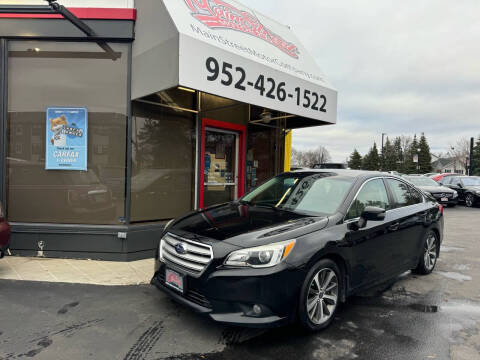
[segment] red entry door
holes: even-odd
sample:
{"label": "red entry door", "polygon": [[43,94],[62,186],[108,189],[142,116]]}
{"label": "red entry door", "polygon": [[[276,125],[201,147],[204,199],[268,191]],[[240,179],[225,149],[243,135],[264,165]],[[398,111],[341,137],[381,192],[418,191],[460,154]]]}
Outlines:
{"label": "red entry door", "polygon": [[206,119],[204,119],[202,125],[201,187],[200,188],[200,207],[204,208],[209,206],[234,200],[243,195],[244,191],[244,175],[245,127],[238,125]]}

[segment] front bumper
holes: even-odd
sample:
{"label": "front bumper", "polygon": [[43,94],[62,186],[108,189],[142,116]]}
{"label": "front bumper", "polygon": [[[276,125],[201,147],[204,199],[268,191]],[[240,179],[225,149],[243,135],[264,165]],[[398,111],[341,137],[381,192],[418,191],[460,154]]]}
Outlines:
{"label": "front bumper", "polygon": [[[217,269],[212,265],[199,278],[186,275],[185,290],[183,294],[165,285],[165,270],[166,266],[185,275],[185,272],[171,264],[164,264],[156,259],[156,271],[151,283],[178,302],[199,313],[204,314],[214,320],[225,324],[248,327],[274,327],[283,325],[294,321],[296,317],[297,301],[301,286],[306,273],[302,270],[291,267],[285,263],[267,269]],[[259,305],[262,310],[261,314],[255,315],[252,310],[254,304]]]}
{"label": "front bumper", "polygon": [[438,203],[439,203],[442,205],[450,206],[459,204],[458,203],[458,197],[448,197],[448,199],[447,201],[443,201],[442,202],[441,197],[435,196],[434,197]]}

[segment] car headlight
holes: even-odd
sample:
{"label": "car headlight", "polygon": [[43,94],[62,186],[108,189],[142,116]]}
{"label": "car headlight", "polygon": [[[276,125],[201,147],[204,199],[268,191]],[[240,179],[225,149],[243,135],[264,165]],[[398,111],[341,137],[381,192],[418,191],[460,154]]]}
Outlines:
{"label": "car headlight", "polygon": [[453,193],[453,198],[454,198],[458,197],[458,193],[459,192],[455,191]]}
{"label": "car headlight", "polygon": [[295,244],[295,240],[286,241],[252,248],[250,248],[234,251],[228,256],[224,264],[228,266],[262,268],[271,267],[279,263],[289,255]]}

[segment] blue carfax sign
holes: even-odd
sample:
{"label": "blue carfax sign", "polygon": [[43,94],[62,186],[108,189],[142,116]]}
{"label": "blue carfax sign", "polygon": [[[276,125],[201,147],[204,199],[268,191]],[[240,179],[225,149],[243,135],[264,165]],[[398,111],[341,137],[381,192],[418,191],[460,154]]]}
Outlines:
{"label": "blue carfax sign", "polygon": [[48,107],[46,111],[46,162],[45,166],[46,170],[74,170],[87,171],[87,157],[88,112],[87,108]]}

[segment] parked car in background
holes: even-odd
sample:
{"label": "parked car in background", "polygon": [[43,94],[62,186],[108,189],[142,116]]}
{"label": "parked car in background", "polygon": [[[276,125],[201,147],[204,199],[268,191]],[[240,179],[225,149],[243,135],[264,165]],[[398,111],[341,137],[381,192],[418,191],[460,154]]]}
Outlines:
{"label": "parked car in background", "polygon": [[458,192],[459,196],[459,201],[464,202],[467,207],[472,207],[480,203],[480,177],[468,176],[451,176],[444,179],[443,182],[444,185]]}
{"label": "parked car in background", "polygon": [[0,203],[0,258],[3,258],[8,248],[10,239],[10,227],[8,223],[5,218],[5,214],[4,209],[2,203]]}
{"label": "parked car in background", "polygon": [[440,175],[437,173],[427,173],[422,176],[431,177],[436,175]]}
{"label": "parked car in background", "polygon": [[347,166],[349,166],[345,163],[324,163],[320,164],[316,164],[311,168],[316,169],[347,169]]}
{"label": "parked car in background", "polygon": [[457,176],[457,174],[453,173],[444,173],[440,174],[436,174],[430,177],[432,178],[432,179],[440,184],[443,184],[444,179],[451,176]]}
{"label": "parked car in background", "polygon": [[449,207],[453,207],[457,205],[458,201],[458,192],[454,190],[447,187],[441,185],[432,179],[425,176],[406,176],[404,177],[417,187],[423,191],[433,196],[437,201],[443,205],[448,205]]}
{"label": "parked car in background", "polygon": [[361,290],[383,282],[411,269],[420,274],[429,274],[435,267],[443,237],[443,207],[402,178],[378,172],[347,170],[306,170],[281,174],[269,180],[239,200],[199,210],[172,221],[166,227],[160,241],[152,283],[177,301],[219,322],[235,325],[257,327],[269,327],[298,321],[306,328],[313,331],[325,328],[333,321],[340,302],[344,302],[347,297]]}

